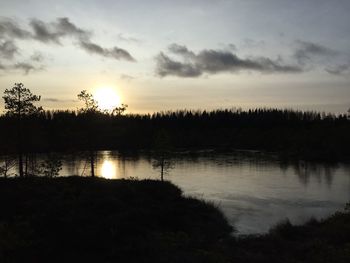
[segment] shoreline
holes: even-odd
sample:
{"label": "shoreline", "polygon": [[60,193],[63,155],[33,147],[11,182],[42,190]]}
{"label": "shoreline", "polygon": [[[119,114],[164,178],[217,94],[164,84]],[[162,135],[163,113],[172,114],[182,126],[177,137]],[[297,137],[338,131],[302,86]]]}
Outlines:
{"label": "shoreline", "polygon": [[290,262],[317,262],[324,257],[325,253],[331,253],[331,262],[344,262],[339,259],[350,258],[350,252],[347,248],[350,243],[350,210],[339,212],[321,221],[312,219],[302,225],[292,225],[289,221],[281,222],[264,234],[246,235],[231,235],[233,229],[228,223],[223,213],[210,203],[183,195],[180,189],[168,181],[144,180],[109,179],[76,177],[40,178],[0,178],[0,199],[4,205],[0,217],[0,258],[2,262],[44,261],[59,262],[95,261],[106,262],[117,260],[124,262]]}

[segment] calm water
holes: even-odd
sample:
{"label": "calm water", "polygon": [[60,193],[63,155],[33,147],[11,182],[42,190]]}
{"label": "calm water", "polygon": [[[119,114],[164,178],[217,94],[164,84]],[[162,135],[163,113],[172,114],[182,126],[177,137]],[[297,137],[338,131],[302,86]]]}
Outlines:
{"label": "calm water", "polygon": [[[169,161],[168,169],[166,169],[165,180],[171,181],[183,190],[185,195],[192,196],[213,202],[222,210],[232,225],[242,234],[266,232],[271,226],[284,219],[288,218],[292,223],[299,224],[304,222],[311,217],[323,218],[338,210],[342,210],[346,202],[350,201],[350,165],[346,164],[331,165],[300,162],[296,163],[284,163],[275,158],[258,153],[240,152],[221,154],[213,154],[201,152],[195,155],[185,154],[178,154]],[[126,156],[116,152],[105,151],[98,153],[96,175],[108,178],[127,178],[132,177],[142,179],[147,178],[160,179],[160,169],[153,158],[145,154]],[[76,175],[89,175],[89,164],[80,155],[73,154],[64,156],[61,176]]]}

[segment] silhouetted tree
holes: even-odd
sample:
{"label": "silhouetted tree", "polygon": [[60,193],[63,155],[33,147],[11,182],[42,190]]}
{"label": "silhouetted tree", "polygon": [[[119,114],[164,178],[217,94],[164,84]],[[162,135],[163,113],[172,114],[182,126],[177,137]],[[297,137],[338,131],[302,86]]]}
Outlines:
{"label": "silhouetted tree", "polygon": [[25,173],[24,171],[25,176],[36,176],[40,174],[41,174],[41,168],[39,163],[38,162],[37,157],[35,153],[26,153],[25,156]]}
{"label": "silhouetted tree", "polygon": [[168,172],[172,167],[172,163],[171,163],[169,154],[170,152],[171,145],[169,136],[166,132],[165,130],[162,130],[157,133],[155,137],[154,148],[156,151],[155,156],[155,160],[152,164],[153,168],[160,168],[161,181],[164,181],[164,174]]}
{"label": "silhouetted tree", "polygon": [[32,94],[30,90],[24,87],[23,83],[15,83],[13,88],[5,90],[3,98],[5,103],[5,110],[7,110],[7,114],[13,116],[17,117],[17,142],[18,154],[19,176],[24,178],[23,163],[23,145],[22,122],[22,118],[27,115],[35,114],[43,109],[34,105],[34,102],[40,101],[41,97],[36,95]]}
{"label": "silhouetted tree", "polygon": [[10,156],[4,156],[3,160],[3,164],[1,165],[0,166],[0,176],[2,176],[6,178],[10,175],[9,171],[15,166],[16,160]]}
{"label": "silhouetted tree", "polygon": [[[121,150],[154,149],[159,131],[163,130],[171,140],[169,144],[172,148],[185,149],[201,149],[206,148],[222,150],[231,149],[249,149],[275,151],[285,157],[325,160],[350,160],[350,121],[345,112],[341,115],[278,109],[257,108],[244,111],[230,109],[207,111],[198,111],[188,110],[159,112],[152,114],[127,114],[120,116],[102,113],[91,102],[91,96],[86,96],[88,106],[77,112],[71,111],[57,111],[43,112],[24,118],[22,124],[25,128],[25,150],[34,152],[41,151],[86,150],[111,149]],[[10,154],[17,151],[17,118],[7,115],[0,115],[0,136],[3,140],[0,144],[0,154]]]}
{"label": "silhouetted tree", "polygon": [[49,177],[51,178],[56,176],[59,175],[59,172],[62,168],[62,163],[59,157],[55,154],[48,154],[47,158],[44,161],[41,165],[41,172],[44,176]]}
{"label": "silhouetted tree", "polygon": [[125,112],[128,106],[127,104],[123,104],[123,102],[120,106],[116,107],[112,110],[112,115],[120,116],[121,115]]}
{"label": "silhouetted tree", "polygon": [[95,151],[94,140],[93,136],[97,136],[94,133],[95,128],[93,123],[91,123],[94,119],[99,112],[100,114],[100,112],[97,101],[93,98],[93,94],[88,93],[85,89],[78,94],[78,99],[84,103],[84,107],[79,110],[80,113],[84,114],[85,118],[85,122],[87,125],[86,129],[88,142],[87,140],[89,150],[90,168],[91,172],[91,176],[94,177],[95,175]]}
{"label": "silhouetted tree", "polygon": [[84,113],[95,113],[99,111],[98,105],[97,101],[93,98],[93,95],[89,93],[85,90],[83,90],[77,95],[78,99],[84,103],[84,107],[79,110],[79,112]]}

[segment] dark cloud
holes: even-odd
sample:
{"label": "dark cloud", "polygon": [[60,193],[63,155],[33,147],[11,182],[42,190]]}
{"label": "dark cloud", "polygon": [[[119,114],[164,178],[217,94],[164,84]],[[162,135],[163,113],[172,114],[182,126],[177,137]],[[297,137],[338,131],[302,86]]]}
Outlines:
{"label": "dark cloud", "polygon": [[45,69],[41,66],[42,67],[38,67],[32,64],[25,62],[19,62],[21,63],[17,63],[12,66],[13,69],[22,70],[26,76],[28,74],[32,71],[37,71]]}
{"label": "dark cloud", "polygon": [[169,51],[175,54],[181,55],[188,58],[189,57],[195,57],[195,55],[192,51],[188,50],[188,48],[187,47],[183,45],[179,45],[175,43],[172,43],[168,48]]}
{"label": "dark cloud", "polygon": [[90,40],[91,32],[82,29],[70,22],[68,18],[58,18],[56,22],[51,24],[51,28],[54,30],[49,31],[49,25],[41,23],[42,27],[42,32],[43,40],[59,43],[59,37],[69,36],[77,39],[80,47],[90,54],[96,54],[101,56],[115,59],[120,60],[135,61],[135,59],[131,56],[129,52],[116,46],[110,49],[106,48],[94,43]]}
{"label": "dark cloud", "polygon": [[33,38],[37,40],[45,43],[52,42],[60,45],[60,39],[68,36],[76,38],[80,40],[83,39],[85,40],[90,38],[91,34],[89,31],[81,29],[69,21],[67,17],[57,18],[55,22],[47,23],[37,19],[31,19],[30,25],[34,31]]}
{"label": "dark cloud", "polygon": [[327,58],[337,56],[338,52],[322,45],[310,42],[298,40],[297,42],[298,48],[294,51],[294,56],[300,64],[304,64],[308,62],[314,58]]}
{"label": "dark cloud", "polygon": [[33,38],[37,40],[45,43],[52,42],[57,44],[61,44],[59,38],[63,35],[59,32],[58,32],[47,24],[40,20],[36,19],[32,19],[30,23],[30,25],[34,31]]}
{"label": "dark cloud", "polygon": [[302,71],[299,67],[295,66],[281,64],[281,62],[272,60],[264,57],[247,59],[242,59],[238,57],[234,54],[230,52],[225,51],[209,50],[202,50],[196,57],[196,64],[205,72],[213,73],[224,72],[236,72],[242,70],[248,70],[264,72],[274,72],[293,73]]}
{"label": "dark cloud", "polygon": [[[7,19],[0,20],[0,37],[10,37],[13,39],[17,38],[22,39],[30,39],[39,41],[43,43],[48,43],[61,44],[61,39],[65,37],[71,37],[78,41],[78,46],[91,54],[96,54],[101,56],[119,60],[136,61],[130,54],[129,52],[116,46],[111,48],[105,48],[92,42],[91,39],[92,32],[80,28],[71,22],[66,16],[62,18],[58,18],[54,21],[48,23],[38,19],[31,19],[29,25],[32,31],[25,30],[18,26],[14,21]],[[2,57],[11,58],[16,51],[14,51],[14,45],[8,46],[14,42],[10,42],[6,44],[7,51],[3,54],[2,49],[6,48],[1,45],[0,50]]]}
{"label": "dark cloud", "polygon": [[236,45],[232,43],[225,43],[219,42],[221,43],[217,43],[225,50],[227,50],[236,52],[238,49]]}
{"label": "dark cloud", "polygon": [[325,69],[326,71],[327,72],[334,75],[339,75],[348,74],[350,71],[350,63],[348,64],[343,64],[335,66],[329,67]]}
{"label": "dark cloud", "polygon": [[104,56],[108,53],[108,51],[100,46],[96,44],[89,42],[81,41],[80,44],[83,49],[90,53],[97,54]]}
{"label": "dark cloud", "polygon": [[1,18],[0,21],[0,37],[2,37],[6,36],[12,38],[24,39],[31,38],[32,36],[32,34],[30,32],[19,27],[16,22],[11,19],[7,18]]}
{"label": "dark cloud", "polygon": [[58,18],[56,23],[55,24],[56,29],[62,36],[67,35],[73,36],[77,37],[81,39],[89,39],[91,35],[91,32],[82,29],[71,23],[67,17],[63,17],[65,18]]}
{"label": "dark cloud", "polygon": [[229,45],[228,43],[228,48],[233,51],[237,51],[237,48],[235,44],[230,43]]}
{"label": "dark cloud", "polygon": [[167,56],[162,52],[156,57],[157,66],[156,71],[156,72],[159,76],[164,77],[170,75],[181,77],[197,77],[201,75],[202,73],[203,72],[194,65],[189,63],[184,63],[172,60],[172,59]]}
{"label": "dark cloud", "polygon": [[157,62],[156,73],[162,77],[172,75],[182,77],[197,77],[205,73],[212,74],[226,72],[235,73],[243,70],[250,71],[256,71],[266,73],[298,73],[304,71],[300,66],[288,65],[283,64],[281,60],[274,60],[264,57],[243,59],[228,51],[216,50],[203,50],[196,54],[185,47],[177,44],[173,44],[168,48],[172,53],[179,54],[184,58],[184,62],[177,61],[171,58],[162,52],[156,57],[156,64]]}
{"label": "dark cloud", "polygon": [[123,49],[116,47],[114,47],[110,49],[104,48],[94,43],[87,41],[80,41],[80,45],[83,49],[89,53],[93,54],[97,54],[102,56],[107,57],[113,58],[119,60],[121,59],[133,62],[136,61],[130,54],[129,52]]}
{"label": "dark cloud", "polygon": [[36,65],[28,62],[18,62],[20,63],[10,64],[1,64],[0,62],[0,70],[3,71],[8,71],[17,70],[21,71],[26,75],[27,75],[31,72],[36,71],[40,71],[45,69],[45,67],[43,65],[39,66]]}
{"label": "dark cloud", "polygon": [[2,43],[0,41],[0,57],[7,59],[13,59],[15,54],[18,53],[18,49],[14,42],[10,40],[7,40]]}
{"label": "dark cloud", "polygon": [[32,55],[30,58],[32,61],[38,62],[42,62],[45,58],[43,54],[37,51],[38,52],[36,52],[33,54]]}

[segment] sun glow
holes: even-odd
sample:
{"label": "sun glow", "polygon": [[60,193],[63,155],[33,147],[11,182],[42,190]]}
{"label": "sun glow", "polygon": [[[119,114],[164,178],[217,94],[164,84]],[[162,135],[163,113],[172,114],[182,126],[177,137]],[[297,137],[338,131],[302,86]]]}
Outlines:
{"label": "sun glow", "polygon": [[115,179],[117,176],[116,166],[109,160],[104,160],[102,164],[101,171],[101,177],[108,179]]}
{"label": "sun glow", "polygon": [[94,93],[94,97],[97,102],[99,106],[102,110],[111,110],[118,106],[120,106],[121,102],[120,96],[117,93],[114,88],[108,87],[98,87]]}

